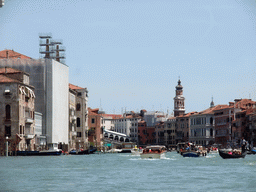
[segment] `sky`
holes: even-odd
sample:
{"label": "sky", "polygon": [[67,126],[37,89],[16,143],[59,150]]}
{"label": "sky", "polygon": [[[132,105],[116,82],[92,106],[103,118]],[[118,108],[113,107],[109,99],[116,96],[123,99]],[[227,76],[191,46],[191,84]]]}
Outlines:
{"label": "sky", "polygon": [[69,82],[80,87],[86,87],[89,92],[88,106],[92,108],[99,108],[107,113],[119,114],[126,111],[133,111],[137,112],[142,109],[149,111],[162,111],[172,113],[174,104],[175,90],[179,77],[183,88],[186,112],[201,111],[209,108],[212,97],[215,104],[227,104],[238,98],[249,98],[256,100],[255,78],[256,48],[256,0],[231,0],[227,1],[217,0],[89,0],[5,0],[5,4],[0,10],[0,50],[10,49],[33,58],[39,58],[39,33],[51,33],[53,38],[57,40],[61,39],[66,49],[66,63],[69,67]]}

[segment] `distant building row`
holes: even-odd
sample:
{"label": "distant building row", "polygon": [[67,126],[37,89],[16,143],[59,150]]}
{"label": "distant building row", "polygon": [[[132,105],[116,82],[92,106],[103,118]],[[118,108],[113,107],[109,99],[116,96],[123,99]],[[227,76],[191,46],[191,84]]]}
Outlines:
{"label": "distant building row", "polygon": [[[151,112],[147,112],[146,110],[142,110],[138,113],[132,112],[134,111],[124,113],[122,116],[112,116],[107,114],[97,113],[98,117],[102,123],[97,126],[95,130],[100,129],[113,131],[111,136],[111,132],[107,132],[101,131],[101,134],[96,135],[99,141],[100,140],[105,137],[115,140],[114,132],[117,132],[129,136],[130,141],[134,142],[141,146],[152,144],[162,144],[171,147],[175,147],[180,142],[192,142],[199,145],[206,146],[214,144],[218,144],[224,147],[228,145],[239,145],[242,137],[244,137],[250,144],[255,145],[256,143],[256,102],[249,99],[236,99],[228,105],[214,105],[214,102],[212,101],[209,108],[200,112],[195,112],[185,113],[185,106],[183,92],[183,88],[179,79],[176,89],[176,95],[174,98],[174,117],[159,111]],[[106,122],[108,122],[108,126],[106,126]]]}
{"label": "distant building row", "polygon": [[12,50],[0,51],[0,116],[1,120],[0,127],[0,154],[4,155],[6,139],[9,143],[9,151],[22,150],[39,150],[47,148],[60,148],[66,151],[73,149],[83,149],[87,148],[91,145],[101,148],[113,142],[118,141],[123,142],[127,140],[136,143],[141,146],[152,144],[163,144],[169,147],[175,147],[178,142],[193,142],[199,145],[211,145],[215,143],[224,146],[238,144],[243,136],[249,143],[256,144],[256,102],[249,99],[237,99],[227,105],[215,105],[212,100],[209,108],[200,112],[195,112],[185,113],[185,98],[183,95],[183,88],[179,79],[174,100],[174,116],[157,111],[152,112],[144,110],[136,113],[132,111],[120,115],[112,114],[106,114],[98,109],[92,109],[88,107],[88,89],[69,84],[69,66],[52,59],[34,59],[18,53]]}

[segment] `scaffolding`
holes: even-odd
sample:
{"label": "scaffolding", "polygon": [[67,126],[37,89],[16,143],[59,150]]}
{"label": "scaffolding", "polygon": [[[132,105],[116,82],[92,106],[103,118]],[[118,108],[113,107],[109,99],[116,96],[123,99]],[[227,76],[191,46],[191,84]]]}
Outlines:
{"label": "scaffolding", "polygon": [[53,59],[59,62],[64,63],[65,63],[65,48],[66,47],[62,46],[62,41],[60,40],[54,40],[53,41],[52,36],[49,32],[49,34],[39,34],[40,42],[39,44],[40,48],[39,47],[40,58],[46,58]]}

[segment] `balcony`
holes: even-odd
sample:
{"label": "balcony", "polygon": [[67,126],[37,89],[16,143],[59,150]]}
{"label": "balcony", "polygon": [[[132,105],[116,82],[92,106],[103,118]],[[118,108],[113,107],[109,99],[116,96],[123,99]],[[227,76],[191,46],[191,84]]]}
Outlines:
{"label": "balcony", "polygon": [[26,137],[24,138],[28,139],[32,139],[36,136],[35,135],[29,134],[24,136]]}
{"label": "balcony", "polygon": [[33,124],[34,122],[34,120],[32,118],[28,117],[26,117],[26,119],[25,123],[28,124]]}

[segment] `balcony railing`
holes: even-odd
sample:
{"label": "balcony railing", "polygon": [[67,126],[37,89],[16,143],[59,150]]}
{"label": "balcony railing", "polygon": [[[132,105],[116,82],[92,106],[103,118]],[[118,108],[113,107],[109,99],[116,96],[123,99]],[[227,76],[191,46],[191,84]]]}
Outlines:
{"label": "balcony railing", "polygon": [[28,117],[27,116],[25,123],[28,124],[33,124],[34,122],[34,120],[32,118]]}

